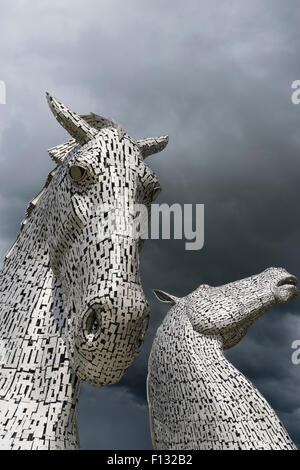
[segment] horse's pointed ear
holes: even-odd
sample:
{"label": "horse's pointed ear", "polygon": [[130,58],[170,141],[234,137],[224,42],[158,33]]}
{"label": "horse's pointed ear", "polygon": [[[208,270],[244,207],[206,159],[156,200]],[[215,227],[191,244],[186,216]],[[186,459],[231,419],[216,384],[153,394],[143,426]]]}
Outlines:
{"label": "horse's pointed ear", "polygon": [[145,158],[151,155],[162,151],[167,145],[169,141],[169,137],[167,136],[159,136],[161,137],[149,138],[141,139],[137,141],[137,145],[139,146],[143,158]]}
{"label": "horse's pointed ear", "polygon": [[153,293],[154,293],[157,299],[164,303],[168,303],[169,304],[174,305],[178,302],[179,298],[169,294],[163,291],[157,289],[153,289]]}
{"label": "horse's pointed ear", "polygon": [[64,159],[68,153],[72,151],[78,144],[75,139],[72,139],[65,143],[66,144],[59,145],[48,150],[48,152],[50,156],[54,161],[57,165],[61,165],[64,160]]}
{"label": "horse's pointed ear", "polygon": [[59,102],[53,97],[48,93],[46,93],[47,100],[50,108],[54,115],[57,120],[62,126],[77,142],[82,144],[86,143],[97,135],[98,131],[91,126],[82,118],[77,114],[68,109],[65,105]]}

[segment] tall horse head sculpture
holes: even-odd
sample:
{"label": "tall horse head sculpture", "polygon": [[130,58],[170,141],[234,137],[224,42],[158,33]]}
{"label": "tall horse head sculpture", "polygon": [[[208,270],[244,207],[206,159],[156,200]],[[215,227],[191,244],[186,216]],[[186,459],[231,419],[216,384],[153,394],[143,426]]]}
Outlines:
{"label": "tall horse head sculpture", "polygon": [[135,203],[149,207],[161,188],[156,176],[144,162],[145,157],[160,151],[167,145],[168,136],[134,141],[124,129],[113,121],[94,114],[79,116],[47,93],[48,105],[59,122],[73,138],[64,144],[48,150],[57,166],[50,174],[43,189],[30,203],[17,240],[7,255],[0,276],[0,342],[3,350],[0,373],[0,448],[15,449],[78,448],[76,410],[81,380],[94,385],[101,386],[118,382],[141,349],[148,322],[149,309],[141,284],[139,272],[139,256],[142,240],[125,232],[120,233],[110,227],[108,216],[112,211],[129,226],[133,224],[136,213],[130,209]]}
{"label": "tall horse head sculpture", "polygon": [[274,411],[265,399],[247,378],[243,375],[224,357],[223,350],[235,346],[247,332],[249,327],[269,309],[276,304],[288,302],[297,296],[297,279],[282,268],[269,268],[260,274],[218,287],[203,285],[184,298],[179,298],[158,290],[154,291],[160,301],[173,305],[156,334],[150,355],[148,373],[148,400],[153,444],[155,449],[243,450],[292,449],[296,448]]}

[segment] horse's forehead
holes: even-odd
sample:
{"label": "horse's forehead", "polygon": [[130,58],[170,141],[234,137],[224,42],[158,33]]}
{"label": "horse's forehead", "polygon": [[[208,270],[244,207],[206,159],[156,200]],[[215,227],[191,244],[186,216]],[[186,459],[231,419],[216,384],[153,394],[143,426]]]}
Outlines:
{"label": "horse's forehead", "polygon": [[200,287],[189,295],[187,297],[187,304],[199,304],[203,302],[207,302],[211,303],[212,302],[217,301],[218,298],[224,297],[224,293],[222,291],[219,287],[204,287],[200,286]]}
{"label": "horse's forehead", "polygon": [[241,294],[245,293],[246,296],[250,289],[254,289],[259,279],[256,279],[257,275],[237,281],[234,281],[223,285],[217,286],[211,286],[205,285],[201,286],[193,292],[188,296],[188,300],[193,303],[209,301],[210,303],[218,302],[221,298],[223,303],[228,299],[228,302],[231,294],[236,293]]}
{"label": "horse's forehead", "polygon": [[[226,296],[228,297],[235,294],[241,295],[245,294],[245,296],[249,294],[249,292],[257,290],[259,286],[263,285],[274,277],[274,272],[269,270],[261,273],[238,280],[234,281],[218,286],[209,286],[205,285],[201,286],[196,290],[189,296],[190,300],[195,302],[200,301],[204,299],[213,301],[214,298],[217,301],[218,298],[222,298],[225,303],[226,301]],[[275,273],[276,275],[276,269],[274,269]]]}
{"label": "horse's forehead", "polygon": [[113,129],[110,131],[102,131],[92,140],[80,148],[74,149],[74,151],[69,154],[69,161],[75,160],[79,159],[97,165],[105,164],[105,166],[112,164],[121,168],[123,167],[136,169],[143,162],[137,144],[130,138],[126,137],[120,140],[116,131]]}
{"label": "horse's forehead", "polygon": [[239,280],[238,280],[222,285],[214,287],[206,285],[202,285],[186,297],[187,303],[191,305],[204,304],[207,306],[217,304],[218,302],[222,302],[222,304],[231,303],[235,299],[241,299],[244,297],[256,295],[259,297],[261,294],[271,289],[275,282],[286,276],[291,276],[285,268],[269,268],[262,272]]}

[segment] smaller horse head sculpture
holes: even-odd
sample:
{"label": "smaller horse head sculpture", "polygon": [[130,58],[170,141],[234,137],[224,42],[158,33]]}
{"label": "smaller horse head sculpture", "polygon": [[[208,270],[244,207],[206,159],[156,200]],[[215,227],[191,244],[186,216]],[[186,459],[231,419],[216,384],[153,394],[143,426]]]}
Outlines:
{"label": "smaller horse head sculpture", "polygon": [[205,335],[220,335],[224,349],[230,348],[237,344],[245,335],[249,327],[270,308],[278,303],[287,303],[298,295],[297,279],[282,268],[276,268],[272,267],[257,275],[221,286],[214,287],[204,284],[182,299],[176,297],[159,290],[153,290],[159,301],[173,305],[180,304],[184,310],[194,330],[198,333]]}
{"label": "smaller horse head sculpture", "polygon": [[296,449],[294,444],[273,410],[264,398],[249,380],[238,371],[224,356],[223,349],[230,348],[239,342],[253,323],[267,310],[278,303],[287,303],[298,295],[297,279],[282,268],[269,268],[260,274],[218,287],[203,285],[184,298],[179,298],[159,290],[153,291],[160,301],[173,305],[157,331],[149,358],[147,388],[151,431],[154,448],[174,450],[191,449],[207,450]]}

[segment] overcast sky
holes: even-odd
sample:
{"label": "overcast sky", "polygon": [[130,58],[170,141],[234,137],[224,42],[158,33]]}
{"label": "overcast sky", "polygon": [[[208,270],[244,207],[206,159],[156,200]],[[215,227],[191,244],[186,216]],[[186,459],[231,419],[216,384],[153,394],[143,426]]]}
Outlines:
{"label": "overcast sky", "polygon": [[[205,245],[201,251],[186,251],[184,241],[146,241],[141,258],[141,266],[144,289],[151,306],[151,321],[143,351],[118,385],[100,388],[83,385],[79,409],[80,446],[85,449],[151,449],[145,389],[147,361],[154,334],[169,308],[154,300],[151,289],[156,287],[182,297],[202,283],[218,285],[258,273],[270,266],[282,266],[300,278],[299,242],[300,238],[299,191],[300,165],[300,107],[291,103],[291,83],[300,77],[300,11],[296,2],[284,0],[147,0],[108,1],[96,0],[2,0],[0,22],[0,77],[7,85],[7,105],[0,105],[0,252],[2,257],[16,236],[28,202],[39,190],[53,165],[46,149],[65,141],[66,135],[50,113],[44,96],[46,90],[79,113],[94,112],[118,120],[135,139],[169,133],[170,143],[166,150],[148,159],[148,163],[159,177],[163,190],[157,202],[205,203]],[[241,343],[227,354],[237,367],[252,380],[276,410],[295,442],[300,446],[300,367],[291,363],[291,342],[300,338],[300,299],[285,306],[276,307],[253,326]]]}

